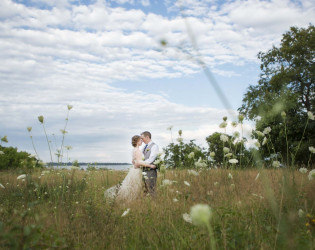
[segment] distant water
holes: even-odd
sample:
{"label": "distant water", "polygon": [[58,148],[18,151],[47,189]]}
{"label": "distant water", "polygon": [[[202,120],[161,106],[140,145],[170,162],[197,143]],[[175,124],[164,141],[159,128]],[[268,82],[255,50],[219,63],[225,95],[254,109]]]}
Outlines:
{"label": "distant water", "polygon": [[[94,165],[90,165],[90,167],[95,167],[97,169],[105,169],[118,170],[122,171],[127,170],[132,166],[131,164],[129,165],[124,164],[120,165],[119,164],[109,165],[97,165],[92,164]],[[53,168],[58,169],[71,169],[71,166],[61,166],[63,167],[57,166],[53,166]],[[80,165],[80,169],[87,170],[88,166],[89,165],[82,164],[83,165],[79,164]]]}

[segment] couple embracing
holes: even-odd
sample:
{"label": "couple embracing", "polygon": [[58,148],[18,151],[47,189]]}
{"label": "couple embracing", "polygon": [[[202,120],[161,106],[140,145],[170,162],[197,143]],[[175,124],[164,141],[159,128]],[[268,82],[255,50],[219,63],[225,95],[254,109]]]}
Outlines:
{"label": "couple embracing", "polygon": [[156,167],[154,163],[158,155],[159,151],[158,145],[154,143],[151,139],[151,132],[146,131],[138,135],[133,136],[131,142],[133,147],[132,156],[132,162],[133,166],[129,170],[128,174],[124,179],[120,186],[116,186],[109,189],[105,191],[105,196],[113,196],[113,193],[117,194],[116,200],[122,202],[128,202],[134,200],[140,196],[143,189],[141,184],[144,183],[145,193],[154,196],[156,187],[157,175],[157,171]]}

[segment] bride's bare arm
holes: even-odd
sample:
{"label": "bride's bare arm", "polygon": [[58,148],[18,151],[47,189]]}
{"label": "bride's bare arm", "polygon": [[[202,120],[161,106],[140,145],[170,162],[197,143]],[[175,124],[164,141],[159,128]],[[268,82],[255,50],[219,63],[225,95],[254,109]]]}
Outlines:
{"label": "bride's bare arm", "polygon": [[134,164],[136,168],[138,168],[142,166],[145,167],[155,168],[155,165],[151,164],[149,164],[143,161],[141,152],[140,151],[136,151],[138,152],[135,152],[135,164]]}

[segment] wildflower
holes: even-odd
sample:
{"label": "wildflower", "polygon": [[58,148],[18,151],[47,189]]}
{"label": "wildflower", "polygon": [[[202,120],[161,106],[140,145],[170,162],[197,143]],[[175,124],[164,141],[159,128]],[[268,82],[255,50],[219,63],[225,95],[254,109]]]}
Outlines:
{"label": "wildflower", "polygon": [[236,159],[231,159],[230,158],[229,163],[233,164],[237,164],[238,162],[238,160]]}
{"label": "wildflower", "polygon": [[165,179],[162,181],[162,185],[164,186],[168,185],[172,185],[173,182],[171,180]]}
{"label": "wildflower", "polygon": [[0,187],[4,189],[6,188],[0,183]]}
{"label": "wildflower", "polygon": [[210,152],[210,157],[213,157],[211,158],[215,157],[215,152]]}
{"label": "wildflower", "polygon": [[26,178],[26,174],[21,174],[23,175],[19,175],[17,178],[17,180]]}
{"label": "wildflower", "polygon": [[262,145],[265,145],[267,142],[267,138],[265,136],[262,143]]}
{"label": "wildflower", "polygon": [[237,122],[234,121],[231,123],[232,127],[236,127],[237,126]]}
{"label": "wildflower", "polygon": [[194,151],[193,153],[192,151],[188,156],[189,159],[193,159],[195,155]]}
{"label": "wildflower", "polygon": [[200,174],[196,171],[194,170],[188,170],[188,174],[195,175],[193,176],[197,176]]}
{"label": "wildflower", "polygon": [[68,110],[70,110],[74,107],[72,105],[67,105]]}
{"label": "wildflower", "polygon": [[226,128],[227,124],[225,121],[223,122],[218,126],[221,128]]}
{"label": "wildflower", "polygon": [[300,172],[303,174],[307,173],[309,171],[307,169],[303,167],[304,168],[300,168],[299,171]]}
{"label": "wildflower", "polygon": [[195,162],[195,166],[198,168],[203,168],[207,167],[207,165],[201,158],[201,156],[197,162]]}
{"label": "wildflower", "polygon": [[232,156],[234,154],[231,153],[229,153],[225,155],[225,157],[229,157],[228,158]]}
{"label": "wildflower", "polygon": [[279,168],[280,166],[280,162],[278,161],[273,161],[272,166],[276,168]]}
{"label": "wildflower", "polygon": [[27,127],[28,132],[31,132],[32,128],[33,127]]}
{"label": "wildflower", "polygon": [[224,147],[223,150],[224,153],[229,153],[230,149],[228,147]]}
{"label": "wildflower", "polygon": [[218,186],[219,184],[219,182],[215,182],[214,185],[214,186]]}
{"label": "wildflower", "polygon": [[238,138],[240,135],[241,134],[237,131],[236,130],[233,134],[234,137]]}
{"label": "wildflower", "polygon": [[313,120],[315,119],[315,118],[312,112],[308,111],[307,113],[308,115],[308,119]]}
{"label": "wildflower", "polygon": [[227,136],[223,134],[220,135],[220,140],[224,142],[228,142],[229,139],[228,136]]}
{"label": "wildflower", "polygon": [[211,208],[207,205],[205,204],[198,204],[191,207],[190,214],[193,224],[202,226],[204,225],[207,226],[212,216]]}
{"label": "wildflower", "polygon": [[257,140],[254,144],[255,146],[259,148],[261,146],[259,142]]}
{"label": "wildflower", "polygon": [[238,117],[239,122],[240,122],[241,124],[244,119],[244,115],[240,114]]}
{"label": "wildflower", "polygon": [[186,181],[184,181],[184,184],[188,186],[190,186],[190,183]]}
{"label": "wildflower", "polygon": [[1,138],[1,142],[2,141],[6,143],[8,143],[8,141],[7,136],[5,136]]}
{"label": "wildflower", "polygon": [[224,116],[223,119],[223,121],[226,121],[227,120],[227,116]]}
{"label": "wildflower", "polygon": [[173,201],[174,202],[178,202],[178,199],[174,198]]}
{"label": "wildflower", "polygon": [[144,176],[148,174],[146,172],[142,172],[143,177]]}
{"label": "wildflower", "polygon": [[192,223],[192,219],[190,215],[186,213],[185,213],[182,215],[184,220],[189,223]]}
{"label": "wildflower", "polygon": [[312,145],[311,147],[310,145],[309,150],[311,153],[315,153],[315,149]]}
{"label": "wildflower", "polygon": [[281,113],[282,118],[285,118],[286,116],[286,114],[283,110]]}
{"label": "wildflower", "polygon": [[42,116],[38,116],[38,118],[39,122],[43,124],[44,122],[44,117]]}
{"label": "wildflower", "polygon": [[126,216],[129,212],[130,210],[130,208],[127,208],[123,213],[121,216],[122,217]]}
{"label": "wildflower", "polygon": [[79,202],[77,201],[74,203],[79,204]]}
{"label": "wildflower", "polygon": [[178,132],[179,136],[182,136],[182,130],[179,130]]}
{"label": "wildflower", "polygon": [[177,140],[180,144],[181,143],[183,142],[183,138],[177,138]]}
{"label": "wildflower", "polygon": [[258,136],[259,137],[263,137],[264,135],[265,134],[260,131],[257,130],[255,131]]}
{"label": "wildflower", "polygon": [[208,190],[207,195],[212,196],[213,196],[213,191],[211,191],[213,190],[209,191]]}
{"label": "wildflower", "polygon": [[263,134],[267,135],[268,134],[271,132],[271,128],[270,127],[266,127],[263,132]]}
{"label": "wildflower", "polygon": [[308,177],[309,180],[313,180],[315,177],[315,169],[314,169],[310,171]]}
{"label": "wildflower", "polygon": [[231,173],[229,173],[228,176],[229,179],[233,179],[233,177]]}
{"label": "wildflower", "polygon": [[260,174],[259,172],[256,176],[255,181],[258,180],[258,179],[260,175]]}
{"label": "wildflower", "polygon": [[0,155],[3,155],[5,153],[2,151],[0,151]]}
{"label": "wildflower", "polygon": [[302,209],[299,209],[298,211],[298,215],[300,218],[304,217],[305,213]]}

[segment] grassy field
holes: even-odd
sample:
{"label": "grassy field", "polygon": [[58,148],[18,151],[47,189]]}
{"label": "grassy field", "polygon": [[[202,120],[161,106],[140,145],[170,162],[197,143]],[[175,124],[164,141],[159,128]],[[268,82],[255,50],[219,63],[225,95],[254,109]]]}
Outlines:
{"label": "grassy field", "polygon": [[[207,227],[197,226],[184,220],[182,215],[190,212],[190,208],[196,204],[207,204],[211,207],[212,215],[210,222],[213,229],[216,249],[315,249],[315,222],[314,218],[315,180],[309,180],[306,175],[298,171],[280,170],[211,170],[200,171],[198,177],[185,170],[168,170],[165,174],[158,177],[158,188],[156,198],[142,197],[131,204],[118,204],[104,200],[104,190],[123,180],[126,172],[103,170],[90,171],[72,170],[57,170],[24,172],[8,171],[0,173],[0,244],[0,249],[50,249],[54,248],[79,249],[210,249],[211,241]],[[169,185],[162,185],[164,178],[175,182]],[[26,174],[26,178],[16,179],[20,174]],[[131,209],[126,215],[122,215],[127,208]]]}

